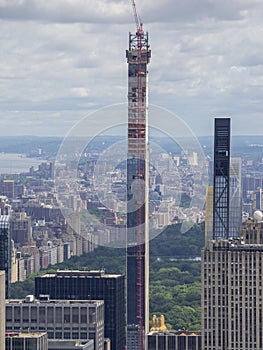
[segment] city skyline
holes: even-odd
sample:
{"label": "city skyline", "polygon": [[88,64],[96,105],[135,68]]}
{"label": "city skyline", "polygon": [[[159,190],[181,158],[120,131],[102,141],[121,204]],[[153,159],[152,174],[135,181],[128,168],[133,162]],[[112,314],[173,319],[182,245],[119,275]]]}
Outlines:
{"label": "city skyline", "polygon": [[[134,26],[130,1],[101,1],[94,6],[93,1],[85,2],[81,0],[61,2],[58,0],[48,4],[41,1],[15,1],[9,2],[0,2],[1,38],[2,55],[0,60],[2,67],[0,104],[1,102],[0,123],[1,135],[31,135],[63,136],[84,116],[101,108],[112,104],[125,102],[127,93],[127,75],[124,51],[127,46],[127,34]],[[261,118],[263,65],[260,58],[263,47],[261,40],[261,17],[263,5],[256,1],[235,1],[227,4],[202,0],[197,8],[194,1],[180,3],[167,0],[165,3],[140,1],[137,6],[146,30],[150,32],[151,45],[154,51],[150,72],[150,84],[149,99],[151,103],[164,107],[181,117],[194,131],[196,135],[213,135],[213,117],[231,117],[235,126],[233,135],[256,134],[261,135],[263,128]],[[248,116],[254,123],[247,123]]]}

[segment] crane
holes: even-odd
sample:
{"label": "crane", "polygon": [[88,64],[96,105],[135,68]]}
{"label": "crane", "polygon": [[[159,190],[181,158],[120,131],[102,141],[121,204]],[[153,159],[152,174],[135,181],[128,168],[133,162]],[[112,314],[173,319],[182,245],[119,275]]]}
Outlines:
{"label": "crane", "polygon": [[139,35],[143,35],[143,33],[142,22],[141,22],[137,12],[135,0],[131,0],[132,6],[133,8],[133,12],[134,16],[137,29],[137,34]]}

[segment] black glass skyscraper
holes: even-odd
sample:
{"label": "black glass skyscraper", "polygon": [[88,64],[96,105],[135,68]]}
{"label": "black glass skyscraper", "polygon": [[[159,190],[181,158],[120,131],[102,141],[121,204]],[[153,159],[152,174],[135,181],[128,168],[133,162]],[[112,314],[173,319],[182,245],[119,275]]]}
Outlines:
{"label": "black glass skyscraper", "polygon": [[124,275],[116,274],[107,274],[103,271],[59,271],[56,273],[36,277],[35,282],[35,294],[38,299],[41,294],[49,295],[51,299],[80,300],[104,300],[105,310],[105,319],[104,321],[105,337],[111,339],[111,349],[116,350],[123,350],[126,342],[125,339],[125,294],[124,290],[125,286],[125,280]]}
{"label": "black glass skyscraper", "polygon": [[213,196],[213,237],[215,240],[222,239],[228,239],[229,235],[229,207],[230,199],[229,201],[230,185],[230,118],[215,118],[214,141],[214,173]]}
{"label": "black glass skyscraper", "polygon": [[10,279],[11,273],[11,241],[10,226],[9,215],[0,215],[0,270],[6,271],[5,272],[5,294],[7,299],[8,297],[8,285],[11,278]]}

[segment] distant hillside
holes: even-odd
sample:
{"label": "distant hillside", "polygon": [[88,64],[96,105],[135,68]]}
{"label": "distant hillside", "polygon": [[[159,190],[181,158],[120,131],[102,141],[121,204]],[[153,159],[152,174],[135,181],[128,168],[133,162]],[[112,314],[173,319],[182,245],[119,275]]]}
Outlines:
{"label": "distant hillside", "polygon": [[0,152],[9,153],[22,153],[28,156],[34,156],[38,153],[38,149],[41,148],[44,154],[55,156],[56,155],[62,140],[62,138],[52,137],[23,136],[11,137],[6,137],[0,136]]}
{"label": "distant hillside", "polygon": [[[29,136],[0,136],[0,152],[11,153],[24,153],[28,155],[33,154],[40,148],[43,149],[44,153],[50,155],[56,155],[63,138],[59,137]],[[256,136],[233,136],[231,139],[232,156],[241,156],[244,158],[257,158],[262,152],[263,140],[263,136]],[[123,136],[99,135],[92,139],[92,142],[89,137],[89,148],[100,150],[104,149],[117,142],[123,140]],[[166,137],[160,137],[157,135],[150,135],[150,142],[152,140],[168,152],[180,152],[179,145],[177,148],[175,142],[179,140],[172,140]],[[213,137],[209,136],[205,136],[201,137],[197,137],[206,155],[212,156],[213,152]]]}

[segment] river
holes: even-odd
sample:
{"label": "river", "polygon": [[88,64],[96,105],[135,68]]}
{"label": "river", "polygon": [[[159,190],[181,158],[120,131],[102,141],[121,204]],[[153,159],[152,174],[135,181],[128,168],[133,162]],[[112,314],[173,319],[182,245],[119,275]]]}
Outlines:
{"label": "river", "polygon": [[28,172],[29,168],[33,166],[35,170],[39,167],[37,166],[46,160],[44,160],[35,158],[31,158],[27,157],[23,154],[11,153],[0,153],[0,174],[18,174],[24,172]]}

